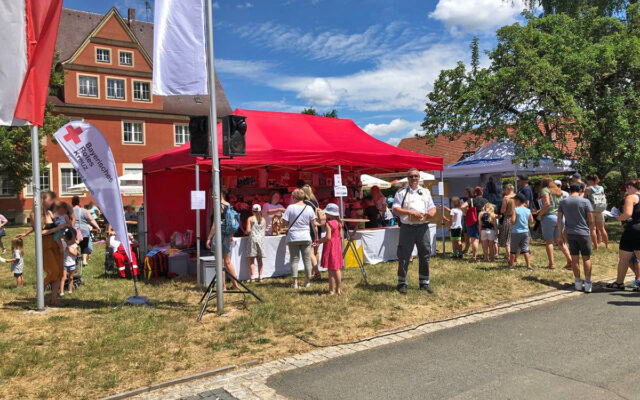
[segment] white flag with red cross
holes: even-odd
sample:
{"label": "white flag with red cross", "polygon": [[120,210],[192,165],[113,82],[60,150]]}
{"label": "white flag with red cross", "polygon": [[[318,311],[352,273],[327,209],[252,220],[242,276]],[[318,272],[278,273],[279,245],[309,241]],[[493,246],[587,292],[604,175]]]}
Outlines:
{"label": "white flag with red cross", "polygon": [[95,127],[89,123],[81,121],[71,121],[58,130],[54,136],[88,189],[115,233],[117,238],[122,244],[131,261],[130,244],[124,213],[115,161],[109,145],[101,132]]}

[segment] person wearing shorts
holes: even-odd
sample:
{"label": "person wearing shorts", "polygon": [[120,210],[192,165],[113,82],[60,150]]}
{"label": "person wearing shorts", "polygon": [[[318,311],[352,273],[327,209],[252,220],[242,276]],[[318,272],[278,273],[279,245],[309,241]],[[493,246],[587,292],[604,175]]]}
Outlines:
{"label": "person wearing shorts", "polygon": [[565,257],[566,261],[565,267],[572,267],[572,259],[568,249],[564,243],[562,232],[559,233],[557,229],[558,223],[558,206],[562,198],[562,192],[560,188],[556,186],[552,178],[548,176],[542,179],[540,187],[540,193],[541,207],[535,216],[540,222],[548,260],[548,269],[555,269],[554,256],[554,245],[557,245]]}
{"label": "person wearing shorts", "polygon": [[[561,200],[558,208],[557,229],[559,236],[562,237],[563,228],[566,230],[567,238],[567,242],[572,261],[572,267],[575,279],[575,289],[580,291],[584,288],[585,293],[592,293],[591,270],[591,259],[592,250],[591,231],[594,226],[593,208],[591,202],[580,195],[581,186],[576,183],[572,183],[570,187],[570,194],[568,198]],[[582,256],[585,280],[581,280],[579,261]],[[566,227],[562,225],[566,223]]]}
{"label": "person wearing shorts", "polygon": [[514,197],[514,210],[511,216],[512,231],[511,236],[509,265],[510,269],[514,269],[517,259],[520,254],[524,255],[527,270],[531,271],[529,241],[529,225],[533,223],[533,217],[531,211],[528,207],[526,197],[520,193]]}

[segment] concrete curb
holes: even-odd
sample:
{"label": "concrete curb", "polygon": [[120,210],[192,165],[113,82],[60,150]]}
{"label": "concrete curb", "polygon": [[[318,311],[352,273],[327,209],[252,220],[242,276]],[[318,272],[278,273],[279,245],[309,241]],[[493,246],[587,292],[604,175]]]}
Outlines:
{"label": "concrete curb", "polygon": [[[189,375],[172,380],[140,388],[130,391],[118,394],[103,398],[102,400],[120,400],[136,396],[144,393],[185,383],[195,380],[206,378],[225,373],[235,370],[239,366],[233,365],[222,367],[217,369],[195,374]],[[259,363],[259,360],[255,360],[239,365],[242,366],[250,366]],[[250,363],[256,363],[254,364],[248,364]]]}

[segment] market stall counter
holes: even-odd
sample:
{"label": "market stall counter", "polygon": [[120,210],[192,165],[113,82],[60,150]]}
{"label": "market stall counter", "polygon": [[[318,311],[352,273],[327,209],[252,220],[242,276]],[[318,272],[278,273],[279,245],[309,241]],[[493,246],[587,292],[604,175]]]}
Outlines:
{"label": "market stall counter", "polygon": [[[355,232],[356,238],[355,243],[366,264],[376,264],[384,262],[397,260],[396,252],[398,243],[399,233],[399,227],[359,230]],[[290,258],[285,235],[265,236],[265,244],[266,256],[263,260],[263,277],[276,277],[290,274]],[[231,260],[241,280],[248,280],[250,274],[248,259],[245,255],[248,237],[235,237],[231,246]],[[436,250],[436,224],[430,224],[430,228],[432,244],[432,255]],[[358,267],[358,265],[347,262],[347,267]],[[301,262],[298,270],[303,270]],[[320,255],[323,249],[320,245]],[[417,255],[416,248],[413,255]]]}

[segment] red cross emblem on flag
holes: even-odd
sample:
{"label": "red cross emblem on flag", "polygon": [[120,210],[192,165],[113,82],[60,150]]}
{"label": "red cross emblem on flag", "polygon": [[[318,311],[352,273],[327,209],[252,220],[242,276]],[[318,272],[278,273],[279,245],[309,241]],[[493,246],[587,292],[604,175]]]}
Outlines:
{"label": "red cross emblem on flag", "polygon": [[66,129],[68,133],[62,137],[68,142],[72,140],[76,145],[80,143],[81,141],[79,137],[79,135],[83,133],[83,130],[80,128],[74,128],[70,125],[66,127]]}

